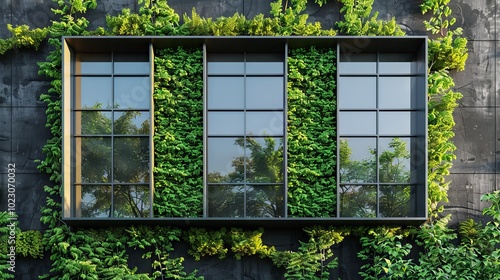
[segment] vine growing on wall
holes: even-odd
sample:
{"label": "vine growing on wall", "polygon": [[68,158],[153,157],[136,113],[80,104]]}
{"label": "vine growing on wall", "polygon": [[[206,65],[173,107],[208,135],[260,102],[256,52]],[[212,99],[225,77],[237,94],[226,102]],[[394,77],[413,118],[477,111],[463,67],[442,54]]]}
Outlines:
{"label": "vine growing on wall", "polygon": [[335,92],[335,68],[336,55],[333,49],[291,49],[288,60],[288,148],[288,210],[290,216],[299,217],[336,217],[336,126],[335,113],[336,109]]}
{"label": "vine growing on wall", "polygon": [[[80,35],[336,35],[336,30],[325,30],[317,23],[309,23],[304,13],[306,0],[272,2],[270,18],[261,14],[249,20],[242,15],[207,20],[193,11],[190,16],[184,14],[184,23],[180,25],[180,16],[162,0],[139,0],[140,8],[138,14],[125,9],[118,16],[106,16],[107,26],[88,31],[89,22],[83,16],[87,10],[97,7],[97,0],[54,1],[59,5],[53,12],[60,18],[47,28],[31,30],[28,26],[10,27],[12,38],[0,39],[0,55],[13,48],[28,47],[38,48],[45,37],[54,49],[40,66],[40,74],[51,78],[51,89],[40,97],[47,105],[47,124],[53,136],[42,149],[47,157],[39,162],[39,169],[49,175],[54,186],[44,186],[48,196],[46,205],[42,210],[42,220],[47,226],[42,245],[51,253],[52,269],[44,278],[57,279],[150,279],[159,278],[196,279],[196,272],[186,273],[182,267],[183,258],[171,258],[172,244],[183,236],[191,247],[190,254],[197,259],[214,255],[223,258],[231,251],[237,259],[256,254],[270,258],[275,265],[284,268],[286,279],[327,279],[331,268],[338,265],[330,247],[340,243],[350,231],[328,228],[305,229],[310,239],[301,242],[298,251],[278,251],[262,242],[262,231],[189,229],[182,234],[179,229],[162,227],[135,227],[94,230],[74,230],[60,223],[61,146],[61,36]],[[496,279],[499,268],[500,254],[498,248],[500,216],[499,192],[484,196],[492,205],[483,212],[493,219],[484,226],[470,222],[462,223],[459,236],[447,226],[448,218],[436,219],[440,203],[447,200],[448,176],[455,147],[451,141],[454,123],[452,113],[461,94],[453,91],[453,80],[449,74],[450,70],[463,70],[467,56],[467,40],[461,37],[461,29],[451,29],[456,20],[451,17],[450,0],[424,0],[421,8],[424,13],[432,13],[431,19],[423,23],[434,36],[429,42],[429,209],[432,218],[429,223],[410,231],[385,227],[366,229],[360,240],[362,248],[358,256],[367,262],[360,274],[366,279],[445,279],[450,276],[468,279]],[[155,84],[155,107],[165,109],[155,111],[155,191],[154,209],[159,216],[180,217],[195,217],[200,215],[202,207],[202,113],[203,104],[201,99],[202,77],[201,52],[197,50],[163,50],[157,53]],[[335,119],[323,113],[335,111],[334,78],[323,73],[335,73],[335,53],[331,50],[309,49],[290,52],[289,69],[289,211],[291,216],[312,217],[335,216],[335,152]],[[405,35],[394,19],[387,21],[378,20],[378,13],[372,13],[373,0],[339,0],[342,4],[343,20],[337,23],[338,33],[354,35]],[[19,254],[34,257],[41,257],[40,231],[19,232]],[[142,251],[144,260],[151,262],[153,274],[141,273],[128,266],[130,249]],[[412,246],[407,242],[411,237],[422,249],[418,261],[409,259]],[[12,277],[3,262],[0,266],[0,278]],[[319,4],[325,4],[328,0],[314,0]],[[31,247],[30,242],[38,245]]]}
{"label": "vine growing on wall", "polygon": [[153,96],[155,111],[154,140],[155,161],[154,174],[155,184],[154,203],[155,215],[167,217],[198,217],[203,215],[203,204],[203,52],[199,49],[187,50],[180,48],[159,50],[155,58],[155,91]]}

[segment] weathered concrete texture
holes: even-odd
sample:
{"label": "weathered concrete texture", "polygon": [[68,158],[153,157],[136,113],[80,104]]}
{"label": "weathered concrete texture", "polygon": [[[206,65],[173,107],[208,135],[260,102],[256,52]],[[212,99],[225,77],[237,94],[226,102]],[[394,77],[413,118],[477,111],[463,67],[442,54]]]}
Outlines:
{"label": "weathered concrete texture", "polygon": [[456,0],[451,2],[450,8],[451,7],[453,12],[453,16],[457,18],[456,27],[463,27],[465,37],[471,40],[496,40],[496,33],[495,22],[497,17],[496,12],[497,1],[493,0],[480,1],[474,0]]}
{"label": "weathered concrete texture", "polygon": [[425,29],[423,22],[424,17],[421,12],[419,6],[423,2],[420,0],[408,0],[404,1],[400,0],[375,0],[373,6],[372,12],[379,11],[379,19],[386,20],[391,20],[393,17],[400,26],[404,30],[407,35],[425,35]]}
{"label": "weathered concrete texture", "polygon": [[454,130],[456,134],[453,141],[457,148],[455,152],[457,158],[453,163],[454,165],[451,171],[454,173],[494,173],[496,159],[495,152],[496,148],[495,131],[494,129],[496,120],[495,115],[496,109],[491,107],[487,107],[469,108],[457,108],[454,113],[456,125]]}
{"label": "weathered concrete texture", "polygon": [[[12,139],[11,135],[12,123],[12,109],[9,107],[5,108],[0,108],[0,164],[1,162],[0,169],[0,173],[7,173],[7,164],[12,163],[11,153],[12,149]],[[3,190],[4,186],[4,181],[2,181],[1,185]],[[2,195],[0,198],[4,198]]]}
{"label": "weathered concrete texture", "polygon": [[449,197],[449,202],[444,204],[445,208],[443,215],[452,214],[451,226],[457,226],[460,222],[471,218],[477,221],[489,221],[488,217],[482,216],[482,209],[490,204],[481,200],[481,196],[486,193],[489,193],[495,190],[497,183],[495,178],[495,174],[452,174],[449,178],[453,183],[448,193]]}
{"label": "weathered concrete texture", "polygon": [[496,65],[495,67],[496,56],[495,41],[469,41],[468,46],[468,58],[465,67],[466,71],[454,72],[453,75],[455,86],[454,90],[463,94],[463,98],[458,102],[460,107],[496,107],[496,101],[495,85],[496,77]]}
{"label": "weathered concrete texture", "polygon": [[45,157],[42,151],[43,146],[50,137],[50,133],[49,129],[45,127],[46,121],[45,112],[46,108],[12,108],[12,133],[11,137],[12,141],[11,156],[12,162],[16,162],[16,169],[18,173],[40,173],[37,169],[38,164],[34,161]]}
{"label": "weathered concrete texture", "polygon": [[18,1],[11,1],[12,23],[15,26],[26,24],[32,28],[42,28],[50,25],[52,23],[49,21],[55,18],[50,8],[54,8],[58,6],[51,0],[40,0]]}

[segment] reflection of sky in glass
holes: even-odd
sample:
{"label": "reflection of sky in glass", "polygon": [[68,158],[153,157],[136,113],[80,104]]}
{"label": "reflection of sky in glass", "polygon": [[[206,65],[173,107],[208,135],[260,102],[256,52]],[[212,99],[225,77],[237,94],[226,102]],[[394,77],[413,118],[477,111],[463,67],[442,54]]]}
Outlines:
{"label": "reflection of sky in glass", "polygon": [[376,112],[339,112],[339,120],[338,124],[339,128],[339,135],[370,135],[376,134]]}
{"label": "reflection of sky in glass", "polygon": [[411,86],[412,84],[411,77],[380,77],[379,80],[379,108],[386,109],[411,109],[411,96],[412,90]]}
{"label": "reflection of sky in glass", "polygon": [[283,77],[247,77],[246,82],[246,105],[247,109],[283,109],[284,102]]}
{"label": "reflection of sky in glass", "polygon": [[114,73],[117,74],[149,74],[150,70],[150,67],[149,62],[114,62]]}
{"label": "reflection of sky in glass", "polygon": [[208,166],[208,173],[212,173],[217,172],[224,176],[230,173],[235,171],[234,166],[233,168],[232,163],[235,158],[244,156],[244,149],[239,146],[235,144],[236,138],[208,138],[208,148],[207,152]]}
{"label": "reflection of sky in glass", "polygon": [[208,112],[208,135],[244,135],[244,112]]}
{"label": "reflection of sky in glass", "polygon": [[374,156],[371,152],[370,154],[370,149],[373,149],[372,150],[376,148],[376,138],[341,138],[341,140],[346,140],[348,144],[348,145],[351,149],[351,155],[350,159],[354,161],[368,160],[373,160]]}
{"label": "reflection of sky in glass", "polygon": [[244,77],[208,77],[208,100],[207,109],[244,109]]}
{"label": "reflection of sky in glass", "polygon": [[247,62],[246,65],[246,74],[265,75],[278,75],[283,74],[283,62]]}
{"label": "reflection of sky in glass", "polygon": [[339,82],[339,97],[338,97],[340,109],[372,109],[376,108],[376,77],[340,77]]}
{"label": "reflection of sky in glass", "polygon": [[246,133],[253,135],[283,135],[283,111],[277,112],[247,112],[246,125]]}
{"label": "reflection of sky in glass", "polygon": [[411,135],[411,112],[379,112],[379,134],[384,135]]}
{"label": "reflection of sky in glass", "polygon": [[150,105],[150,81],[149,77],[114,77],[114,103],[117,108],[132,109],[149,109]]}
{"label": "reflection of sky in glass", "polygon": [[208,62],[207,71],[208,75],[229,75],[244,74],[244,63],[242,62]]}
{"label": "reflection of sky in glass", "polygon": [[77,82],[80,86],[80,94],[76,97],[80,99],[80,105],[78,101],[76,103],[76,108],[111,108],[113,104],[112,99],[112,81],[110,77],[76,77]]}

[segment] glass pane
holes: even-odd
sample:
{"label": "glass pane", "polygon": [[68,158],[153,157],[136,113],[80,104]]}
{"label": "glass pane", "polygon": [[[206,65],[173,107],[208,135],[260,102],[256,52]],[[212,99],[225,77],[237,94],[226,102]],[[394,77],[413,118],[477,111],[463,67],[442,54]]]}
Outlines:
{"label": "glass pane", "polygon": [[380,217],[416,217],[416,205],[415,194],[416,186],[392,185],[390,186],[380,186],[380,196],[379,200],[380,206]]}
{"label": "glass pane", "polygon": [[376,77],[339,77],[339,93],[338,100],[340,109],[372,109],[377,108],[376,97]]}
{"label": "glass pane", "polygon": [[139,111],[127,111],[123,112],[114,112],[114,134],[136,134],[149,135],[150,125],[149,116],[149,112]]}
{"label": "glass pane", "polygon": [[357,217],[376,218],[377,187],[375,186],[343,185],[342,185],[340,185],[339,193],[340,203],[340,217]]}
{"label": "glass pane", "polygon": [[379,77],[379,108],[384,109],[412,109],[412,104],[411,99],[413,90],[412,85],[412,77]]}
{"label": "glass pane", "polygon": [[349,50],[341,52],[340,61],[338,68],[339,74],[372,74],[376,73],[377,69],[376,60],[376,54],[363,54],[349,53]]}
{"label": "glass pane", "polygon": [[150,89],[150,81],[149,77],[115,77],[114,82],[114,108],[135,109],[149,109],[151,100]]}
{"label": "glass pane", "polygon": [[249,135],[260,135],[264,136],[271,135],[269,136],[275,135],[280,136],[284,134],[283,111],[277,111],[275,112],[248,112],[246,119],[246,133]]}
{"label": "glass pane", "polygon": [[149,62],[115,62],[114,65],[114,73],[117,74],[127,74],[148,75],[150,71],[150,66]]}
{"label": "glass pane", "polygon": [[385,54],[381,53],[379,59],[379,73],[384,74],[410,74],[416,72],[416,62],[412,62],[413,58],[413,54],[405,54],[401,53],[391,54]]}
{"label": "glass pane", "polygon": [[217,135],[233,135],[238,136],[244,134],[244,112],[208,112],[208,136]]}
{"label": "glass pane", "polygon": [[369,183],[376,182],[377,178],[376,169],[377,169],[376,160],[376,138],[342,138],[340,141],[339,153],[340,157],[339,167],[340,183]]}
{"label": "glass pane", "polygon": [[247,138],[246,147],[247,167],[246,172],[247,176],[246,178],[247,182],[272,183],[278,183],[283,182],[283,138],[277,138],[267,137],[265,138]]}
{"label": "glass pane", "polygon": [[[111,137],[75,137],[76,154],[75,157],[76,174],[75,178],[76,182],[109,182],[111,179]],[[78,170],[80,166],[81,170]]]}
{"label": "glass pane", "polygon": [[282,77],[248,77],[246,80],[246,109],[278,109],[282,110],[284,106],[284,86],[283,88],[284,80]]}
{"label": "glass pane", "polygon": [[379,134],[384,135],[411,135],[411,120],[412,112],[379,112]]}
{"label": "glass pane", "polygon": [[75,74],[111,74],[112,72],[111,53],[77,53],[76,57]]}
{"label": "glass pane", "polygon": [[247,61],[246,68],[246,74],[267,75],[282,75],[284,72],[284,53],[247,53],[246,60]]}
{"label": "glass pane", "polygon": [[410,150],[410,138],[379,138],[379,182],[396,183],[405,183],[410,182],[411,177]]}
{"label": "glass pane", "polygon": [[284,63],[282,62],[247,62],[246,67],[246,74],[251,75],[255,74],[256,75],[283,75],[284,70]]}
{"label": "glass pane", "polygon": [[285,213],[284,196],[284,187],[281,185],[274,186],[248,186],[246,197],[247,201],[246,205],[247,209],[247,217],[284,217]]}
{"label": "glass pane", "polygon": [[128,185],[124,186],[114,186],[114,209],[113,216],[117,218],[144,217],[149,217],[150,211],[150,197],[149,186],[143,185],[135,186],[137,185]]}
{"label": "glass pane", "polygon": [[148,53],[116,53],[114,56],[114,74],[149,74],[151,70],[149,62],[149,57]]}
{"label": "glass pane", "polygon": [[113,151],[114,159],[113,163],[114,179],[115,182],[130,183],[142,183],[149,182],[149,137],[119,137],[114,139],[114,147]]}
{"label": "glass pane", "polygon": [[[81,209],[77,209],[77,214],[81,210],[81,217],[89,217],[98,218],[111,217],[111,186],[94,186],[84,185],[82,186],[76,186],[76,193],[79,194],[76,199],[80,199],[80,205]],[[78,200],[77,203],[78,206]]]}
{"label": "glass pane", "polygon": [[99,134],[111,134],[111,112],[101,111],[75,111],[75,134],[82,134],[86,135]]}
{"label": "glass pane", "polygon": [[76,88],[75,103],[75,108],[79,109],[82,108],[92,108],[96,109],[107,108],[113,108],[112,95],[112,81],[110,77],[75,77]]}
{"label": "glass pane", "polygon": [[222,185],[208,185],[208,217],[237,217],[244,218],[244,199],[245,187],[241,185],[234,186]]}
{"label": "glass pane", "polygon": [[208,170],[207,179],[209,183],[243,182],[245,169],[244,159],[245,153],[244,148],[244,142],[243,138],[208,138],[207,149],[207,166]]}
{"label": "glass pane", "polygon": [[376,134],[376,112],[339,112],[339,120],[338,124],[339,128],[339,135],[372,135]]}
{"label": "glass pane", "polygon": [[208,77],[208,103],[207,105],[208,109],[244,109],[244,77]]}
{"label": "glass pane", "polygon": [[214,53],[208,55],[207,60],[208,60],[207,67],[207,73],[210,75],[244,75],[244,58],[242,53],[236,54],[212,54]]}

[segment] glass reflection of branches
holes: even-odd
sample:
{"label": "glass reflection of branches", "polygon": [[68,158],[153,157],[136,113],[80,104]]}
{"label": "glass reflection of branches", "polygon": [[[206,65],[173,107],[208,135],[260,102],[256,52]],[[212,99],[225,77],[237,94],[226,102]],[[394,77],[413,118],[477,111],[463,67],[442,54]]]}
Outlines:
{"label": "glass reflection of branches", "polygon": [[[240,137],[234,138],[234,146],[240,151],[240,155],[233,155],[230,161],[230,168],[226,169],[219,167],[208,167],[212,169],[208,174],[209,216],[240,217],[253,217],[284,217],[284,187],[283,145],[283,138],[275,137]],[[214,157],[219,149],[212,147],[212,152],[210,156]],[[211,139],[216,143],[217,139]],[[229,173],[224,171],[229,169]]]}
{"label": "glass reflection of branches", "polygon": [[81,166],[80,179],[82,184],[81,189],[81,217],[147,217],[150,211],[149,192],[149,173],[148,169],[149,161],[149,137],[143,137],[149,135],[150,120],[148,112],[134,111],[101,111],[98,104],[93,109],[77,112],[80,116],[82,137],[76,139],[81,151]]}
{"label": "glass reflection of branches", "polygon": [[[378,138],[379,149],[376,148],[377,144],[376,138],[349,138],[340,140],[339,150],[340,158],[339,172],[340,176],[340,216],[345,217],[376,217],[379,210],[378,217],[402,217],[411,215],[412,207],[410,201],[415,188],[409,184],[411,175],[410,166],[410,153],[407,145],[410,139],[390,138]],[[377,210],[377,200],[380,205]],[[352,147],[354,147],[355,156]]]}

